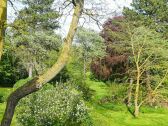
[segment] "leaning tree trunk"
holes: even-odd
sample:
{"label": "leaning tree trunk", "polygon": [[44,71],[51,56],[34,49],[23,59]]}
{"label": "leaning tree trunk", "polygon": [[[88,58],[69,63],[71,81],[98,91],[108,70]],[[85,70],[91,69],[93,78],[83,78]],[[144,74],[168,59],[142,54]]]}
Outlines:
{"label": "leaning tree trunk", "polygon": [[1,57],[3,52],[3,44],[5,32],[5,27],[4,27],[7,17],[7,6],[6,8],[7,4],[7,0],[0,0],[0,59],[1,61]]}
{"label": "leaning tree trunk", "polygon": [[43,74],[37,77],[26,83],[26,84],[19,88],[10,95],[8,99],[6,108],[1,124],[1,126],[10,126],[12,119],[14,114],[15,108],[20,99],[32,93],[37,91],[45,84],[58,74],[63,68],[66,64],[67,63],[70,51],[70,48],[72,44],[72,41],[74,37],[77,27],[83,8],[84,0],[80,0],[80,2],[77,2],[75,6],[74,7],[74,12],[72,20],[68,34],[65,40],[64,39],[64,43],[62,51],[59,57],[57,62],[49,69]]}

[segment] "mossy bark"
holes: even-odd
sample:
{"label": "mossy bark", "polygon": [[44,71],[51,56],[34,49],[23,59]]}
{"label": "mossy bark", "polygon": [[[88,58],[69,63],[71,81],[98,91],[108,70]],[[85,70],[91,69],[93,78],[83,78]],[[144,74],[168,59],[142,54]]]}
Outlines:
{"label": "mossy bark", "polygon": [[12,119],[14,114],[15,108],[20,99],[32,93],[37,91],[41,88],[42,88],[44,84],[45,84],[58,74],[63,68],[66,64],[67,63],[70,51],[70,50],[75,33],[76,32],[79,20],[80,17],[83,9],[84,1],[85,0],[80,0],[80,2],[76,3],[76,5],[74,8],[74,12],[70,27],[67,37],[65,38],[63,48],[61,53],[56,63],[49,69],[43,74],[37,77],[26,83],[26,84],[19,88],[10,95],[8,99],[6,108],[1,124],[1,126],[10,126]]}
{"label": "mossy bark", "polygon": [[5,25],[7,18],[7,0],[0,0],[0,61],[3,53],[3,47],[5,32]]}

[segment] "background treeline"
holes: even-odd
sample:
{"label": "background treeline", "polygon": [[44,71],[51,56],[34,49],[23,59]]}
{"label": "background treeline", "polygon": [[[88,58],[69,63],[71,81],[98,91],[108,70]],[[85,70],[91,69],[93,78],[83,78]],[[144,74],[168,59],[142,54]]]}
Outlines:
{"label": "background treeline", "polygon": [[[132,8],[124,8],[123,15],[108,18],[104,23],[102,29],[99,33],[91,29],[79,27],[76,34],[71,51],[70,59],[66,67],[53,79],[49,82],[50,84],[40,91],[25,98],[19,102],[17,112],[17,119],[20,125],[28,126],[34,124],[38,126],[55,125],[79,125],[84,124],[89,125],[93,125],[93,120],[88,108],[92,106],[100,107],[108,104],[126,105],[129,112],[135,117],[139,117],[140,108],[144,106],[168,108],[168,75],[168,24],[168,9],[167,0],[133,0]],[[58,20],[61,15],[56,11],[52,7],[54,0],[32,0],[31,2],[23,1],[26,7],[19,11],[18,15],[7,31],[6,40],[3,57],[0,63],[0,86],[5,87],[13,87],[14,90],[30,79],[45,72],[45,70],[53,65],[57,59],[62,48],[63,40],[62,36],[54,32],[60,28]],[[1,102],[6,102],[7,93],[0,94]]]}

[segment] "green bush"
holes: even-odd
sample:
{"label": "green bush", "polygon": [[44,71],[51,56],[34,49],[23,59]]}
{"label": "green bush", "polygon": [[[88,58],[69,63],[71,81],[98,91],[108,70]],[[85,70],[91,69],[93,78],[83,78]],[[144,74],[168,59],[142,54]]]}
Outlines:
{"label": "green bush", "polygon": [[48,88],[45,87],[41,90],[35,93],[28,96],[20,101],[17,108],[17,118],[19,125],[24,126],[32,126],[30,125],[37,126],[78,126],[83,123],[88,121],[88,117],[87,109],[85,105],[84,101],[81,100],[80,97],[79,93],[70,85],[62,84],[58,84],[60,85],[56,85],[56,87]]}
{"label": "green bush", "polygon": [[120,104],[123,103],[124,99],[127,95],[127,92],[128,88],[127,90],[128,85],[127,84],[119,83],[112,83],[109,85],[109,89],[108,92],[109,96],[106,96],[99,100],[101,101],[99,101],[101,104],[106,103],[111,103],[111,102],[119,104],[118,103]]}

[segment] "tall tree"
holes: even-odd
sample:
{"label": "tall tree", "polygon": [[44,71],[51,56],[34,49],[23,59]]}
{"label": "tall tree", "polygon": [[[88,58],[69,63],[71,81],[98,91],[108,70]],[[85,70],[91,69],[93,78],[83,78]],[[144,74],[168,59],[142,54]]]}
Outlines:
{"label": "tall tree", "polygon": [[29,1],[25,0],[27,1],[22,1],[26,6],[25,8],[20,11],[18,16],[15,20],[13,24],[14,28],[13,31],[14,35],[12,35],[12,40],[14,44],[16,52],[15,51],[16,56],[20,59],[21,63],[27,70],[29,77],[29,78],[33,77],[33,73],[40,74],[45,70],[47,66],[43,63],[47,60],[49,60],[48,57],[49,57],[48,53],[53,50],[55,50],[55,54],[58,51],[61,44],[61,40],[59,36],[54,34],[54,30],[58,28],[58,21],[57,19],[59,16],[58,12],[53,9],[52,7],[54,0],[33,0]]}
{"label": "tall tree", "polygon": [[[106,46],[106,53],[108,54],[101,59],[94,60],[92,63],[91,68],[92,71],[97,78],[102,80],[106,80],[110,79],[113,80],[117,78],[119,78],[121,79],[126,72],[126,69],[128,57],[128,52],[124,51],[126,50],[126,42],[124,41],[128,41],[130,39],[128,34],[127,27],[127,23],[124,18],[125,17],[119,16],[111,18],[110,18],[104,23],[103,28],[100,35],[101,35],[104,40],[104,42]],[[119,45],[121,46],[118,46]]]}
{"label": "tall tree", "polygon": [[7,18],[7,1],[5,0],[0,0],[0,59],[1,61],[1,57],[3,52],[3,44],[5,33],[5,25]]}
{"label": "tall tree", "polygon": [[142,24],[149,28],[154,29],[158,32],[159,32],[163,33],[165,37],[168,37],[168,14],[167,16],[168,10],[168,4],[167,0],[133,0],[132,5],[131,3],[132,8],[125,8],[123,13],[126,17],[127,19],[132,21],[136,21],[137,24]]}
{"label": "tall tree", "polygon": [[81,48],[82,57],[83,61],[83,69],[84,79],[86,76],[87,64],[90,64],[92,60],[92,59],[96,59],[99,58],[104,57],[106,53],[105,51],[106,47],[101,36],[99,36],[99,34],[92,30],[91,29],[79,28],[77,33],[76,40],[76,42],[80,45],[76,45],[80,47],[78,48]]}
{"label": "tall tree", "polygon": [[84,0],[78,0],[74,3],[76,3],[76,5],[74,5],[74,12],[72,20],[67,37],[64,40],[64,44],[60,55],[56,63],[43,74],[36,77],[31,80],[16,90],[10,95],[8,99],[6,109],[3,118],[1,122],[1,126],[10,126],[11,122],[15,109],[16,106],[19,100],[28,95],[42,88],[44,84],[45,84],[58,74],[64,67],[66,64],[68,60],[69,55],[72,42],[73,39],[78,25],[79,19],[83,10]]}

